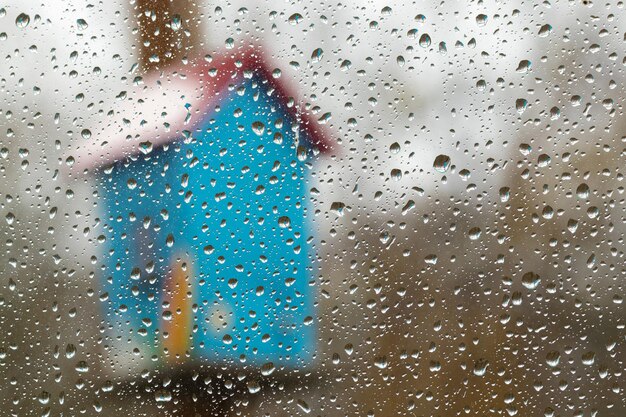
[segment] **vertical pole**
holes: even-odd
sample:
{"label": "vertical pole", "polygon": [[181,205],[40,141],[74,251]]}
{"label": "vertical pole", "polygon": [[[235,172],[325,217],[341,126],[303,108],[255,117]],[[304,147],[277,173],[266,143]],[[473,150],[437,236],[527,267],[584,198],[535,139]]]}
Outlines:
{"label": "vertical pole", "polygon": [[[197,54],[196,49],[200,48],[200,9],[196,0],[131,0],[131,8],[132,18],[136,26],[136,50],[138,54],[138,63],[142,71],[146,73],[165,70],[170,66],[179,66],[186,56]],[[174,370],[174,375],[163,375],[163,377],[172,377],[179,380],[181,384],[178,394],[179,402],[175,407],[177,414],[183,417],[206,416],[197,412],[197,407],[202,410],[202,404],[196,404],[194,383],[188,371]],[[227,409],[218,409],[215,414],[221,416],[226,416]],[[187,337],[173,331],[171,337]]]}
{"label": "vertical pole", "polygon": [[199,30],[200,12],[196,0],[135,0],[133,12],[138,28],[137,48],[139,53],[139,61],[141,68],[145,71],[161,70],[172,64],[178,64],[186,56],[193,53],[199,46]]}

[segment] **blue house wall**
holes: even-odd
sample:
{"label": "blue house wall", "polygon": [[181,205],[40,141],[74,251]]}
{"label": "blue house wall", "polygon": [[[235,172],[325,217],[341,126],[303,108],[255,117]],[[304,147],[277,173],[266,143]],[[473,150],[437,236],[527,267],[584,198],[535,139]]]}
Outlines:
{"label": "blue house wall", "polygon": [[173,270],[179,267],[187,277],[184,292],[189,292],[190,327],[184,331],[187,340],[175,341],[178,346],[186,345],[181,360],[195,359],[232,365],[273,363],[288,366],[304,366],[310,362],[315,351],[314,298],[311,284],[315,276],[315,262],[309,250],[312,229],[306,216],[308,201],[307,175],[304,164],[297,156],[295,138],[299,128],[281,101],[267,94],[270,90],[258,76],[239,83],[221,99],[217,110],[209,109],[209,115],[191,131],[191,136],[130,160],[119,162],[101,174],[99,191],[107,217],[104,286],[109,295],[106,305],[109,340],[119,356],[133,356],[156,362],[174,358],[164,337],[168,314],[162,302],[170,301]]}

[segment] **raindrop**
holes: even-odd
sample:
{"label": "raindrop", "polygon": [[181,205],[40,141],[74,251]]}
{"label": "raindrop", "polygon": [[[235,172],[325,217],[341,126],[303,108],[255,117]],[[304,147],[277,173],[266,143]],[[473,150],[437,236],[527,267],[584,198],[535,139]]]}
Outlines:
{"label": "raindrop", "polygon": [[302,15],[298,13],[294,13],[288,18],[288,22],[293,25],[297,25],[299,23],[303,20],[303,16]]}
{"label": "raindrop", "polygon": [[441,154],[436,157],[434,161],[433,166],[435,170],[441,173],[444,173],[449,169],[451,161],[450,157],[444,154]]}
{"label": "raindrop", "polygon": [[312,52],[311,57],[312,62],[319,62],[321,59],[323,55],[324,51],[320,48],[317,48]]}
{"label": "raindrop", "polygon": [[268,363],[263,364],[261,368],[261,374],[264,376],[268,376],[272,374],[275,370],[275,367],[273,363],[272,362],[268,362]]}
{"label": "raindrop", "polygon": [[541,279],[539,275],[533,272],[526,272],[522,277],[522,285],[526,288],[532,290],[536,289],[539,286]]}
{"label": "raindrop", "polygon": [[80,18],[76,20],[77,27],[80,31],[85,30],[88,28],[88,24],[84,19]]}
{"label": "raindrop", "polygon": [[556,367],[559,365],[560,359],[560,353],[557,351],[550,351],[546,356],[546,363],[551,367]]}
{"label": "raindrop", "polygon": [[425,33],[423,34],[422,34],[419,40],[419,45],[424,48],[428,48],[431,44],[431,39],[429,35]]}
{"label": "raindrop", "polygon": [[590,366],[594,364],[595,362],[595,352],[590,351],[582,355],[581,359],[583,364],[587,366]]}
{"label": "raindrop", "polygon": [[287,216],[282,216],[278,219],[278,223],[281,229],[282,228],[288,228],[291,226],[291,222],[289,217]]}
{"label": "raindrop", "polygon": [[510,188],[508,187],[501,187],[499,191],[499,194],[501,202],[505,202],[509,201],[510,197]]}
{"label": "raindrop", "polygon": [[478,240],[480,237],[482,232],[480,228],[478,227],[474,227],[470,229],[468,233],[470,239],[473,240]]}
{"label": "raindrop", "polygon": [[298,407],[304,412],[307,413],[307,414],[311,412],[311,408],[310,407],[304,400],[300,399],[298,399],[297,402]]}
{"label": "raindrop", "polygon": [[330,210],[336,214],[341,217],[342,216],[344,215],[345,205],[343,202],[333,202],[331,205]]}
{"label": "raindrop", "polygon": [[386,356],[381,356],[375,359],[375,364],[379,369],[383,369],[387,368],[388,364]]}
{"label": "raindrop", "polygon": [[548,24],[545,24],[540,27],[538,34],[541,37],[545,37],[549,35],[552,30],[552,26]]}
{"label": "raindrop", "polygon": [[519,63],[517,68],[516,71],[520,73],[527,73],[531,68],[531,62],[528,60],[521,60]]}
{"label": "raindrop", "polygon": [[252,123],[252,129],[256,135],[257,134],[258,136],[262,136],[265,130],[265,124],[259,121],[256,121]]}
{"label": "raindrop", "polygon": [[24,13],[20,13],[17,17],[15,21],[16,26],[19,28],[25,28],[29,25],[30,21],[30,16]]}
{"label": "raindrop", "polygon": [[170,391],[165,389],[161,389],[156,391],[155,392],[155,400],[158,402],[168,402],[172,400],[172,395]]}
{"label": "raindrop", "polygon": [[261,389],[261,387],[260,383],[256,380],[251,380],[249,381],[248,381],[246,385],[247,385],[248,392],[252,394],[258,393]]}
{"label": "raindrop", "polygon": [[481,358],[475,362],[473,371],[474,375],[479,376],[484,376],[489,365],[489,362],[486,360]]}
{"label": "raindrop", "polygon": [[590,191],[589,187],[586,183],[582,183],[577,187],[576,192],[576,194],[578,198],[582,199],[586,199],[590,196]]}
{"label": "raindrop", "polygon": [[83,139],[90,139],[92,134],[91,135],[91,131],[88,129],[83,129],[81,132],[81,137],[82,135]]}
{"label": "raindrop", "polygon": [[519,114],[521,114],[525,111],[528,104],[527,100],[522,98],[520,98],[516,100],[515,105],[516,109]]}
{"label": "raindrop", "polygon": [[541,154],[538,158],[538,166],[541,167],[545,167],[550,164],[551,159],[549,155],[545,154]]}
{"label": "raindrop", "polygon": [[182,26],[182,20],[180,15],[179,14],[175,14],[172,18],[172,20],[170,24],[171,29],[175,32],[177,32]]}

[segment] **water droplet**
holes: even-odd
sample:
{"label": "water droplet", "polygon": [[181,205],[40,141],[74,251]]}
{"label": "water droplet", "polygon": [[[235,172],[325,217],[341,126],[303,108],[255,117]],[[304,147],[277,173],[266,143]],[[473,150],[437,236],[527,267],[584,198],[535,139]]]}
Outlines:
{"label": "water droplet", "polygon": [[516,71],[520,73],[527,73],[531,68],[531,62],[528,60],[521,60],[519,63],[517,68]]}
{"label": "water droplet", "polygon": [[433,254],[432,254],[425,256],[425,261],[427,264],[436,265],[438,261],[438,259],[437,255]]}
{"label": "water droplet", "polygon": [[24,13],[20,13],[17,17],[15,21],[16,26],[19,28],[25,28],[29,25],[30,21],[30,16]]}
{"label": "water droplet", "polygon": [[479,376],[484,376],[489,365],[489,362],[485,359],[481,358],[475,362],[473,371],[474,375]]}
{"label": "water droplet", "polygon": [[550,111],[550,116],[551,120],[555,120],[559,119],[561,113],[559,108],[555,106],[556,107],[552,107]]}
{"label": "water droplet", "polygon": [[75,369],[76,371],[80,373],[85,373],[89,371],[89,367],[86,361],[80,361],[76,364]]}
{"label": "water droplet", "polygon": [[501,202],[505,202],[509,201],[510,197],[510,188],[508,187],[501,187],[499,191],[499,194]]}
{"label": "water droplet", "polygon": [[298,13],[294,13],[288,18],[288,22],[293,25],[297,25],[299,23],[303,20],[303,16],[302,15]]}
{"label": "water droplet", "polygon": [[318,120],[318,123],[323,124],[325,124],[332,119],[332,114],[331,112],[327,112],[323,114],[322,115]]}
{"label": "water droplet", "polygon": [[478,240],[480,237],[482,232],[480,228],[478,227],[474,227],[470,229],[468,233],[470,239],[473,240]]}
{"label": "water droplet", "polygon": [[261,390],[261,386],[259,382],[256,380],[251,380],[247,382],[247,388],[249,393],[253,394],[257,393]]}
{"label": "water droplet", "polygon": [[304,412],[307,413],[307,414],[311,412],[311,408],[310,407],[304,400],[300,399],[298,399],[297,402],[298,407]]}
{"label": "water droplet", "polygon": [[484,14],[480,14],[476,16],[476,22],[478,26],[482,27],[486,25],[488,20],[488,16]]}
{"label": "water droplet", "polygon": [[572,233],[575,233],[578,227],[578,221],[577,221],[573,219],[569,219],[567,225],[568,230]]}
{"label": "water droplet", "polygon": [[80,31],[85,30],[88,28],[88,24],[84,19],[80,18],[76,20],[77,27]]}
{"label": "water droplet", "polygon": [[182,26],[182,20],[180,15],[179,14],[175,14],[172,18],[170,25],[171,29],[175,32],[177,32]]}
{"label": "water droplet", "polygon": [[317,48],[312,52],[311,57],[312,62],[318,62],[320,61],[322,57],[324,52],[322,49],[323,48]]}
{"label": "water droplet", "polygon": [[66,347],[65,354],[66,358],[70,359],[74,357],[76,353],[76,347],[72,344],[68,344]]}
{"label": "water droplet", "polygon": [[90,130],[88,129],[83,129],[81,132],[81,137],[82,135],[83,139],[89,139],[91,136],[92,135]]}
{"label": "water droplet", "polygon": [[557,351],[550,351],[546,356],[546,362],[548,366],[552,367],[556,367],[559,365],[560,359],[560,353]]}
{"label": "water droplet", "polygon": [[50,400],[50,394],[46,391],[42,391],[38,397],[38,401],[42,404],[48,404]]}
{"label": "water droplet", "polygon": [[590,196],[590,191],[589,187],[586,183],[582,183],[577,187],[576,192],[576,194],[578,198],[582,199],[586,199]]}
{"label": "water droplet", "polygon": [[536,289],[539,286],[541,279],[539,275],[533,272],[526,272],[522,277],[522,285],[526,288],[532,290]]}
{"label": "water droplet", "polygon": [[527,100],[522,98],[520,98],[516,100],[515,105],[516,109],[519,114],[521,114],[525,111],[528,104]]}
{"label": "water droplet", "polygon": [[595,360],[595,352],[590,351],[583,354],[581,358],[583,364],[587,366],[590,366],[594,364]]}
{"label": "water droplet", "polygon": [[381,356],[377,358],[376,358],[374,363],[379,369],[383,369],[387,368],[388,364],[386,356]]}
{"label": "water droplet", "polygon": [[342,216],[344,215],[345,205],[343,202],[333,202],[331,205],[330,210],[336,214],[341,217]]}
{"label": "water droplet", "polygon": [[552,26],[548,24],[545,24],[540,27],[538,34],[541,37],[545,37],[549,35],[552,30]]}
{"label": "water droplet", "polygon": [[426,33],[422,34],[419,40],[419,45],[424,48],[428,48],[431,44],[431,40],[430,36]]}
{"label": "water droplet", "polygon": [[546,167],[551,161],[551,159],[549,155],[545,154],[541,154],[538,158],[538,166],[541,167]]}
{"label": "water droplet", "polygon": [[155,400],[158,402],[168,402],[172,400],[172,395],[170,391],[165,389],[161,389],[156,391],[155,392]]}
{"label": "water droplet", "polygon": [[449,169],[451,161],[450,157],[446,155],[442,154],[441,154],[436,157],[434,161],[433,166],[435,170],[441,173],[444,173]]}
{"label": "water droplet", "polygon": [[146,142],[140,142],[139,145],[139,150],[144,154],[148,154],[153,151],[153,146],[152,142],[148,141],[144,141]]}
{"label": "water droplet", "polygon": [[291,226],[291,222],[289,217],[287,216],[281,216],[278,220],[279,227],[282,228],[288,228]]}
{"label": "water droplet", "polygon": [[259,121],[256,121],[252,123],[252,129],[256,135],[257,134],[258,136],[262,136],[265,130],[265,124]]}
{"label": "water droplet", "polygon": [[268,362],[268,363],[263,364],[261,368],[261,374],[264,376],[268,376],[272,374],[275,370],[275,367],[273,363],[272,362]]}

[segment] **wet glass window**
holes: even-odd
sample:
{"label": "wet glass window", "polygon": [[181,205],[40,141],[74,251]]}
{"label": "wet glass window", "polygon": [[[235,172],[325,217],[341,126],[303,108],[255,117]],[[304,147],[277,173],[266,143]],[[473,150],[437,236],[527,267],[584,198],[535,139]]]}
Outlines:
{"label": "wet glass window", "polygon": [[154,0],[35,2],[11,0],[0,6],[0,316],[0,416],[368,416],[484,416],[617,417],[626,415],[625,205],[626,129],[626,7],[623,1],[559,0],[541,1],[403,2]]}

